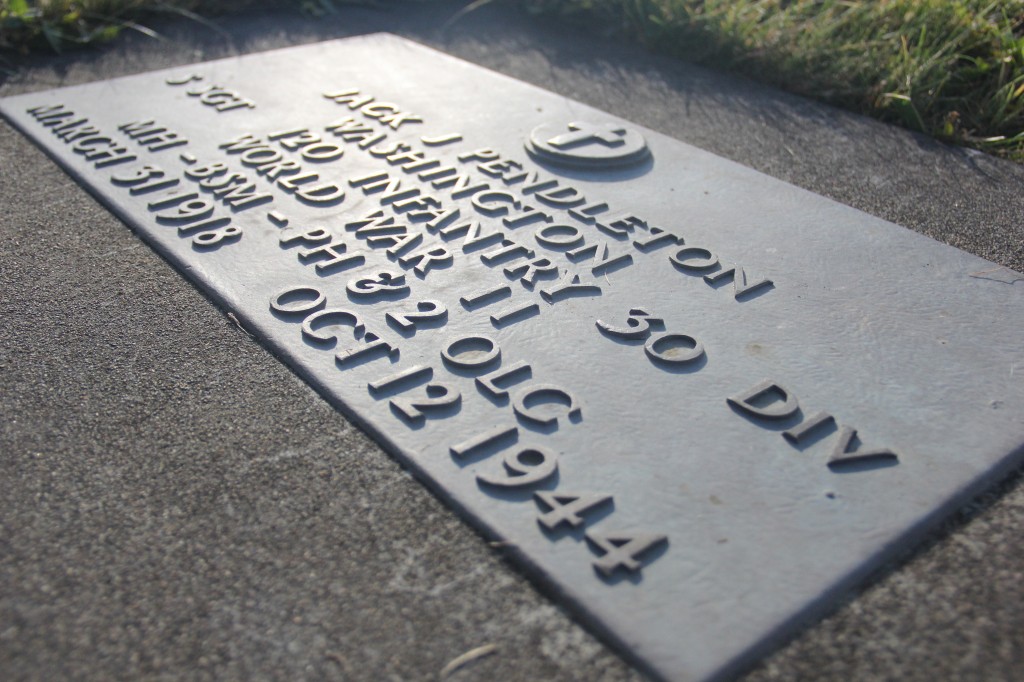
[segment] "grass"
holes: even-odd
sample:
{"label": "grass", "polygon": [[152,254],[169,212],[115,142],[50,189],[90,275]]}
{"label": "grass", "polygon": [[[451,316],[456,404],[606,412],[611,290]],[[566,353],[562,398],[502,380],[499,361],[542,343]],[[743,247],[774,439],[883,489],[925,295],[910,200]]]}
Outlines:
{"label": "grass", "polygon": [[[656,51],[715,66],[730,68],[789,90],[908,127],[942,139],[1024,162],[1024,0],[525,0],[530,11],[579,19],[603,30],[625,31]],[[0,0],[0,51],[62,50],[112,39],[126,28],[157,36],[142,23],[149,12],[172,12],[205,22],[201,15],[245,9],[250,0]],[[310,14],[330,13],[347,0],[289,0],[290,4]]]}
{"label": "grass", "polygon": [[135,21],[146,11],[170,11],[194,16],[192,11],[201,3],[187,0],[84,0],[80,2],[69,0],[0,0],[0,48],[26,54],[43,48],[61,52],[72,47],[88,45],[112,40],[125,28],[137,30],[156,38],[156,33]]}
{"label": "grass", "polygon": [[530,0],[532,11],[565,15],[624,30],[642,40],[652,50],[711,65],[727,67],[800,94],[823,100],[956,143],[1024,161],[1024,0]]}
{"label": "grass", "polygon": [[[259,0],[0,0],[0,49],[28,54],[42,50],[51,50],[59,53],[71,48],[87,46],[112,40],[125,30],[134,30],[159,39],[157,33],[143,24],[147,16],[158,14],[176,14],[201,23],[209,23],[205,16],[243,11],[256,4]],[[321,15],[336,11],[336,4],[357,2],[359,0],[286,0],[284,4],[288,4],[310,15]]]}

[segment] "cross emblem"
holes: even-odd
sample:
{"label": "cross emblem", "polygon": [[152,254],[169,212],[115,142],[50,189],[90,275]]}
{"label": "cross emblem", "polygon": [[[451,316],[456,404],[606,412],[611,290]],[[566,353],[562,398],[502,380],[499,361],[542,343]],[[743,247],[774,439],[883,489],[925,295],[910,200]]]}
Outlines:
{"label": "cross emblem", "polygon": [[597,142],[607,147],[616,147],[625,143],[626,131],[624,127],[614,124],[570,123],[568,127],[572,132],[562,134],[548,140],[547,144],[558,149],[563,150]]}
{"label": "cross emblem", "polygon": [[626,125],[612,122],[594,123],[582,121],[568,121],[541,124],[531,132],[525,143],[527,151],[538,158],[556,165],[582,167],[593,170],[612,169],[635,165],[649,158],[650,152],[642,135],[636,130]]}

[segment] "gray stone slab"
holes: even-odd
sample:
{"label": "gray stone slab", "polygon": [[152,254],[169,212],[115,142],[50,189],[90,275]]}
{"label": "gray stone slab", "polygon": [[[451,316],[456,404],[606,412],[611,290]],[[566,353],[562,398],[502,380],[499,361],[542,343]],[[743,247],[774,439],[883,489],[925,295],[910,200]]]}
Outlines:
{"label": "gray stone slab", "polygon": [[[215,210],[245,232],[239,240],[219,222],[189,230],[212,217],[181,215],[151,172],[137,183],[131,173],[144,159],[115,164],[100,177],[86,159],[49,135],[50,110],[26,114],[46,93],[5,101],[5,112],[310,380],[469,514],[643,664],[665,677],[684,679],[733,671],[807,617],[1020,454],[1020,351],[1015,332],[1024,316],[1014,273],[645,130],[653,159],[611,173],[550,166],[540,172],[686,237],[686,245],[665,243],[665,233],[640,229],[623,241],[557,209],[559,193],[535,204],[561,223],[588,227],[587,243],[626,248],[633,259],[599,267],[585,252],[559,263],[592,283],[584,298],[561,299],[553,282],[521,287],[514,263],[463,251],[462,235],[426,230],[424,244],[450,245],[452,266],[416,274],[418,243],[389,261],[359,241],[395,248],[387,227],[375,233],[340,228],[375,211],[382,188],[366,174],[389,170],[409,187],[414,177],[360,149],[355,132],[344,145],[323,126],[344,115],[459,166],[495,173],[490,152],[454,158],[484,146],[530,167],[523,144],[540,128],[611,120],[604,113],[379,36],[195,67],[203,80],[167,85],[189,75],[180,69],[61,92],[59,100],[105,130],[154,117],[154,107],[189,144],[127,128],[122,152],[164,164],[202,180],[204,161],[216,158],[248,173],[273,151],[225,153],[220,145],[244,131],[258,136],[302,126],[325,139],[291,155],[349,193],[344,200],[319,208],[329,185],[298,202],[278,184],[271,201],[235,197],[237,213]],[[545,534],[535,522],[548,506],[520,493],[496,494],[493,482],[518,465],[498,466],[495,449],[459,456],[478,433],[515,424],[519,416],[520,445],[542,442],[560,469],[537,483],[557,492],[595,490],[615,495],[587,532]],[[303,335],[266,305],[283,289],[301,285],[325,291],[329,305],[356,312],[371,332],[401,350],[372,360],[340,371],[311,319]],[[493,404],[471,370],[440,358],[454,340],[485,334],[502,346],[502,369],[529,360],[533,375],[514,374],[511,405]],[[430,367],[462,401],[421,418],[381,378],[417,366]],[[740,395],[767,376],[799,397],[803,416],[771,421],[755,417]],[[366,261],[347,273],[317,272],[317,253],[295,259],[293,252],[322,244],[312,222],[331,225]],[[601,560],[616,532],[650,530],[658,539],[641,574]],[[703,247],[773,282],[737,298],[734,283],[707,282]],[[397,300],[367,299],[361,277],[385,268],[406,277],[411,296]],[[449,316],[410,334],[394,316],[422,298],[441,299]],[[537,420],[529,401],[551,394],[576,398],[555,430]],[[340,79],[399,106],[352,108],[354,94],[321,97],[325,81]],[[641,307],[636,320],[657,316],[669,337],[608,332]],[[706,351],[692,362],[672,364],[673,333],[690,334]],[[411,196],[396,194],[382,204],[400,220],[423,207],[397,205]],[[526,243],[535,226],[508,234],[538,251],[566,230]],[[837,455],[885,447],[867,462],[836,461]],[[499,303],[473,297],[500,284],[511,290]],[[241,96],[212,95],[199,85],[225,82]],[[502,199],[494,194],[480,219],[499,217]],[[450,131],[453,120],[463,140],[427,144]],[[244,119],[226,135],[219,121],[230,116]],[[984,354],[976,353],[978,325],[986,327]],[[800,432],[823,409],[822,428]],[[492,314],[512,301],[522,314]],[[350,323],[350,312],[319,318]],[[865,443],[845,445],[855,427]],[[460,205],[464,217],[474,215],[467,196]],[[271,185],[254,176],[257,194]],[[423,123],[393,115],[412,111]]]}

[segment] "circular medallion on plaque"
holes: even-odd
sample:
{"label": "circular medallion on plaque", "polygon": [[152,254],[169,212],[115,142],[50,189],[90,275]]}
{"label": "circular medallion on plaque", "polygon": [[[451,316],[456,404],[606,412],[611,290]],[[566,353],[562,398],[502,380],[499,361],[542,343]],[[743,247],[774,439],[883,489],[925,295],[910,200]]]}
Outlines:
{"label": "circular medallion on plaque", "polygon": [[544,124],[534,129],[525,145],[527,150],[538,159],[558,165],[589,169],[617,169],[638,164],[651,156],[644,137],[634,129],[618,123],[606,123],[572,122],[566,125]]}

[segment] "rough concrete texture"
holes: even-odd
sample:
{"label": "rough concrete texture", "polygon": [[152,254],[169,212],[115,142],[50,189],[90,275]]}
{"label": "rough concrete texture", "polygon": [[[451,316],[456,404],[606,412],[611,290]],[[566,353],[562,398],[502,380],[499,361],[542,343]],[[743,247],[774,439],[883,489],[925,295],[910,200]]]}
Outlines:
{"label": "rough concrete texture", "polygon": [[[0,356],[3,421],[0,430],[0,676],[8,680],[89,679],[276,679],[431,680],[457,655],[493,643],[498,651],[453,673],[452,680],[627,680],[641,677],[533,587],[492,548],[225,315],[8,125],[0,123]],[[603,109],[1018,270],[1024,270],[1024,168],[937,142],[712,71],[648,55],[638,48],[525,17],[509,6],[486,5],[446,26],[459,4],[402,4],[397,11],[349,8],[317,21],[284,10],[223,19],[223,33],[190,21],[158,25],[167,42],[131,36],[99,50],[31,61],[0,85],[4,96],[369,31],[388,30]],[[1024,495],[1019,472],[936,531],[926,543],[750,672],[750,680],[818,679],[1009,680],[1024,677],[1024,546],[1019,542]],[[1007,296],[1022,296],[1020,282],[1007,285]]]}

